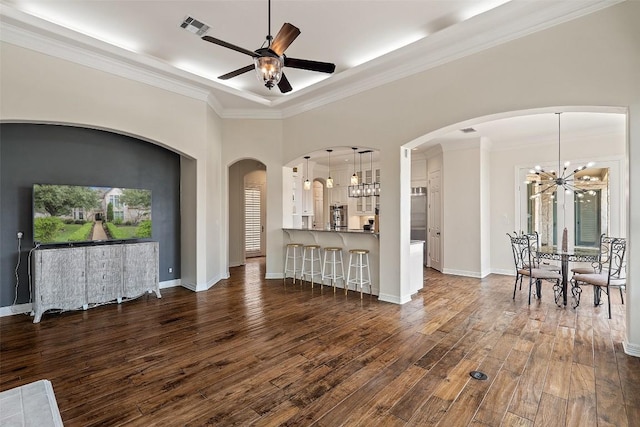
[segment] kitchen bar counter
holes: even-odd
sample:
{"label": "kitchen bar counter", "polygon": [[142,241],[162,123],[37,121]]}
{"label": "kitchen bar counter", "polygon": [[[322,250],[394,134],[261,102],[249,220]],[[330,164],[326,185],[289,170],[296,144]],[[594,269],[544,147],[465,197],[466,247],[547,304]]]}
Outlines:
{"label": "kitchen bar counter", "polygon": [[372,235],[378,238],[378,233],[361,229],[334,229],[314,228],[310,229],[300,228],[283,228],[284,231],[305,231],[316,232],[339,233],[348,233],[367,234]]}
{"label": "kitchen bar counter", "polygon": [[[349,261],[349,249],[365,249],[369,250],[369,261],[371,274],[372,288],[372,293],[377,296],[379,292],[379,246],[378,233],[356,229],[335,230],[315,229],[289,228],[283,228],[284,240],[285,245],[289,243],[316,244],[322,247],[342,247],[345,277],[348,275]],[[364,291],[369,292],[368,286],[365,286]],[[343,286],[340,282],[338,286]]]}

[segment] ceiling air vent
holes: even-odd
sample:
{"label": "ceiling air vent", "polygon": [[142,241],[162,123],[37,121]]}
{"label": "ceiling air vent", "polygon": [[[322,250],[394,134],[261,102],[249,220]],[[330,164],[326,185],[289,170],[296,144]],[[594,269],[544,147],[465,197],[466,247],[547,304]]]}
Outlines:
{"label": "ceiling air vent", "polygon": [[473,133],[477,131],[474,128],[470,127],[468,128],[459,129],[462,130],[460,131],[466,134],[467,133]]}
{"label": "ceiling air vent", "polygon": [[191,17],[187,16],[184,20],[180,25],[180,27],[185,29],[190,32],[199,36],[203,35],[207,32],[210,27],[202,22],[199,21]]}

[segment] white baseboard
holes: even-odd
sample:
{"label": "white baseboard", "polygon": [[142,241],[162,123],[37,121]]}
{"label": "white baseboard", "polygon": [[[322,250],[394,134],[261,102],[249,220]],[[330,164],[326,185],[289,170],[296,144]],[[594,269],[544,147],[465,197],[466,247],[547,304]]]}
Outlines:
{"label": "white baseboard", "polygon": [[159,288],[162,289],[170,288],[175,287],[181,286],[181,279],[175,279],[173,280],[163,281],[159,283]]}
{"label": "white baseboard", "polygon": [[386,294],[382,293],[384,294],[379,294],[378,299],[380,301],[382,301],[401,305],[411,301],[411,296],[406,296],[406,297],[402,299],[395,295]]}
{"label": "white baseboard", "polygon": [[515,276],[514,270],[512,269],[507,270],[501,269],[492,269],[491,272],[491,274],[505,275],[511,276]]}
{"label": "white baseboard", "polygon": [[482,277],[481,273],[473,271],[458,270],[452,269],[443,269],[443,273],[445,274],[461,276],[466,277],[478,278],[482,278]]}
{"label": "white baseboard", "polygon": [[0,317],[4,317],[13,315],[20,314],[30,313],[33,309],[31,303],[26,303],[24,304],[18,304],[4,307],[0,307]]}
{"label": "white baseboard", "polygon": [[197,292],[197,286],[196,284],[188,283],[181,283],[181,286],[185,288],[194,292]]}
{"label": "white baseboard", "polygon": [[628,355],[636,357],[640,357],[640,345],[638,344],[634,344],[630,343],[625,339],[623,342],[623,346],[624,352]]}
{"label": "white baseboard", "polygon": [[265,279],[283,279],[284,275],[283,273],[266,273],[265,275]]}

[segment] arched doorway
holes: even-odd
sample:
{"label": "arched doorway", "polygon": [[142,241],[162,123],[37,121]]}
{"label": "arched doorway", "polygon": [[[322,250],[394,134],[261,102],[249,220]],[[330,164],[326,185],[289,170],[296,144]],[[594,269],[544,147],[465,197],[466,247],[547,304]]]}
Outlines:
{"label": "arched doorway", "polygon": [[228,246],[230,267],[244,265],[247,257],[265,256],[266,240],[265,226],[266,218],[266,165],[254,159],[242,159],[229,166],[229,209],[228,213],[229,223],[229,235]]}
{"label": "arched doorway", "polygon": [[326,221],[325,218],[325,199],[324,195],[325,191],[325,186],[324,182],[318,179],[314,179],[313,184],[313,201],[314,213],[313,228],[323,228]]}

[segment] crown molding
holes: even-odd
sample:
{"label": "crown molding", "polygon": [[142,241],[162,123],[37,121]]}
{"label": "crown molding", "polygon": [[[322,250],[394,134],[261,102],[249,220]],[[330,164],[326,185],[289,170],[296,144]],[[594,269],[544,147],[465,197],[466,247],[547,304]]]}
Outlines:
{"label": "crown molding", "polygon": [[[262,119],[283,119],[303,113],[484,50],[557,25],[611,6],[625,0],[583,0],[573,1],[546,2],[543,8],[536,2],[512,1],[489,11],[433,34],[396,51],[335,75],[328,79],[286,96],[268,99],[254,93],[240,90],[176,68],[165,62],[111,45],[24,13],[4,5],[0,5],[2,26],[0,41],[26,48],[206,102],[221,118]],[[226,109],[215,96],[216,90],[247,100],[267,108]]]}
{"label": "crown molding", "polygon": [[[606,8],[626,0],[586,0],[578,2],[574,1],[555,2],[547,5],[542,9],[537,2],[509,2],[495,9],[445,29],[388,54],[348,70],[308,88],[315,90],[331,85],[334,89],[329,88],[323,95],[315,97],[312,101],[302,103],[283,109],[283,117],[290,117],[340,100],[348,97],[428,70],[464,57],[552,27]],[[337,82],[358,79],[349,84],[335,88]],[[305,91],[300,91],[293,95],[301,96]],[[368,73],[374,74],[368,77],[361,76]],[[279,105],[276,100],[273,105]]]}

